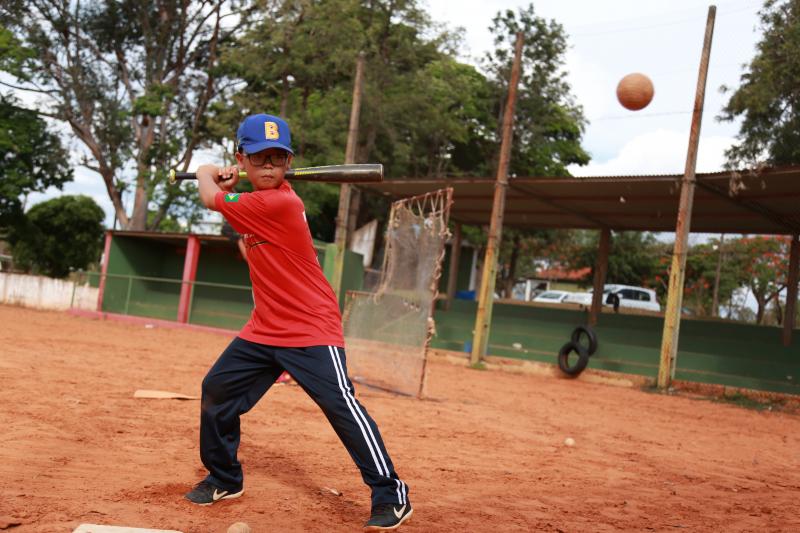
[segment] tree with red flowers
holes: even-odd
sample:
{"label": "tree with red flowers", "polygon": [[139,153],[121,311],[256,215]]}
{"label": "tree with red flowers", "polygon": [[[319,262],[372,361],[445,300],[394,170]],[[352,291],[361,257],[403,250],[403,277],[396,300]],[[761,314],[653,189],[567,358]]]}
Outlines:
{"label": "tree with red flowers", "polygon": [[774,301],[779,304],[779,295],[787,286],[790,238],[785,236],[757,236],[753,237],[744,237],[731,242],[736,257],[736,261],[741,267],[743,274],[743,286],[749,288],[757,303],[756,324],[763,324],[764,315],[770,303]]}

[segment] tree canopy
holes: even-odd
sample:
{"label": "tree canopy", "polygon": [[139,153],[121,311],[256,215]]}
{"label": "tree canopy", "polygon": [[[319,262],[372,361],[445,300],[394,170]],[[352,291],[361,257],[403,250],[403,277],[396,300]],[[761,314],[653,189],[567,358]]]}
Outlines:
{"label": "tree canopy", "polygon": [[41,192],[52,186],[59,187],[72,179],[72,170],[68,162],[68,156],[57,135],[50,131],[46,123],[36,113],[18,106],[14,99],[0,94],[0,229],[7,228],[21,219],[23,207],[21,198],[32,192]]}
{"label": "tree canopy", "polygon": [[[83,146],[85,155],[80,163],[100,175],[123,228],[146,229],[149,210],[155,211],[150,227],[157,227],[172,207],[181,208],[176,199],[187,193],[182,188],[165,186],[167,171],[172,167],[186,169],[196,148],[203,142],[203,127],[208,107],[218,90],[216,72],[219,45],[234,29],[222,30],[223,8],[229,2],[180,2],[176,0],[111,0],[84,3],[10,0],[0,5],[0,20],[20,44],[11,60],[0,63],[0,67],[16,77],[14,88],[39,95],[41,103],[35,112],[65,122]],[[127,189],[134,194],[132,214],[127,214],[120,193]]]}
{"label": "tree canopy", "polygon": [[[586,123],[581,106],[576,103],[566,78],[564,67],[567,37],[562,26],[553,20],[546,20],[536,15],[532,4],[515,12],[509,10],[496,14],[491,31],[495,38],[495,50],[488,54],[485,60],[495,100],[496,116],[500,117],[506,102],[516,33],[521,31],[524,39],[522,66],[517,104],[515,110],[514,137],[510,165],[510,174],[525,176],[570,176],[566,166],[573,164],[586,165],[591,158],[580,143]],[[496,142],[491,145],[492,155],[497,151],[495,147],[499,142],[499,129]]]}
{"label": "tree canopy", "polygon": [[[223,147],[230,155],[234,132],[242,117],[253,112],[272,112],[286,117],[292,126],[298,165],[333,164],[343,161],[356,59],[362,52],[365,58],[365,83],[356,161],[382,161],[389,176],[436,177],[452,175],[490,176],[494,171],[514,33],[522,29],[526,39],[523,81],[517,113],[511,173],[566,175],[569,163],[585,164],[589,158],[580,145],[585,120],[569,89],[563,68],[567,38],[560,24],[537,17],[532,7],[500,13],[491,23],[497,46],[480,68],[460,62],[461,34],[432,21],[418,0],[252,0],[237,1],[113,0],[91,3],[54,3],[41,0],[9,0],[0,7],[0,20],[8,30],[0,35],[0,48],[7,50],[0,68],[15,77],[12,86],[39,95],[43,103],[34,111],[66,122],[86,152],[81,163],[100,174],[123,228],[158,228],[166,218],[197,219],[192,188],[166,187],[163,181],[168,168],[187,169],[197,148]],[[336,188],[305,184],[298,186],[310,206],[309,215],[329,219],[335,216]],[[126,213],[120,196],[125,190],[134,196],[132,213]]]}
{"label": "tree canopy", "polygon": [[737,143],[726,152],[729,167],[757,167],[764,164],[783,165],[800,163],[800,108],[797,104],[800,91],[797,81],[800,70],[800,0],[767,0],[759,15],[763,33],[755,55],[742,75],[739,87],[734,90],[720,117],[721,120],[731,121],[738,118],[742,119]]}
{"label": "tree canopy", "polygon": [[101,252],[103,231],[102,221],[105,217],[103,210],[88,196],[65,195],[36,204],[27,212],[23,223],[15,225],[8,234],[15,262],[17,266],[53,277],[60,278],[67,276],[71,269],[81,269],[98,260]]}

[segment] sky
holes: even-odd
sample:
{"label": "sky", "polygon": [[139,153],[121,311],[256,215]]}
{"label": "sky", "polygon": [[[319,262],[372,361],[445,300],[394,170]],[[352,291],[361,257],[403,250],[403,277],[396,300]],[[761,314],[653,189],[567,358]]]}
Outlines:
{"label": "sky", "polygon": [[[696,0],[674,0],[667,2],[640,0],[607,0],[602,2],[578,0],[541,0],[534,2],[536,15],[562,23],[568,38],[565,69],[576,99],[583,107],[589,122],[583,141],[593,160],[588,166],[571,168],[573,175],[595,175],[653,173],[682,173],[685,167],[690,123],[709,4]],[[738,134],[738,123],[720,123],[715,120],[728,98],[719,91],[721,85],[737,88],[744,64],[752,59],[760,33],[757,14],[762,2],[751,0],[719,0],[717,8],[697,166],[698,172],[720,170],[724,160],[724,151]],[[464,28],[467,46],[462,58],[475,64],[493,45],[488,26],[497,11],[527,6],[528,2],[504,0],[427,0],[433,19]],[[627,111],[616,100],[616,85],[623,75],[639,71],[650,77],[655,87],[655,95],[649,107],[637,112]]]}
{"label": "sky", "polygon": [[[576,101],[583,106],[588,122],[582,143],[593,159],[588,166],[569,168],[577,176],[653,173],[682,173],[685,166],[691,116],[707,14],[709,4],[696,0],[673,0],[669,2],[650,0],[537,0],[534,4],[537,15],[562,23],[570,45],[565,55],[565,67]],[[721,170],[725,149],[733,143],[738,132],[739,123],[721,123],[715,120],[728,98],[718,90],[721,86],[738,87],[742,66],[752,59],[760,33],[757,14],[762,2],[751,0],[718,0],[697,166],[697,172]],[[491,20],[498,11],[526,7],[530,2],[511,0],[421,0],[433,20],[452,29],[463,27],[465,48],[460,53],[463,61],[478,65],[480,59],[493,45],[490,30]],[[615,90],[618,80],[630,72],[642,72],[654,82],[655,94],[650,106],[638,112],[626,111],[616,100]],[[101,177],[79,166],[75,173],[75,181],[65,186],[64,194],[89,194],[105,209],[109,227],[114,219]],[[29,205],[63,193],[51,190],[29,196]]]}

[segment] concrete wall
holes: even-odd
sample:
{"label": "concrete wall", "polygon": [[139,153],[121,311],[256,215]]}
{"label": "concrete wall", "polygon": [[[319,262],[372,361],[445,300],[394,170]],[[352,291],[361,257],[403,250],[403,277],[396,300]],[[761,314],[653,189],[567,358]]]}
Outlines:
{"label": "concrete wall", "polygon": [[77,284],[73,282],[40,276],[6,273],[0,273],[0,303],[40,309],[65,310],[71,307],[88,310],[96,309],[98,293],[98,289],[87,284]]}

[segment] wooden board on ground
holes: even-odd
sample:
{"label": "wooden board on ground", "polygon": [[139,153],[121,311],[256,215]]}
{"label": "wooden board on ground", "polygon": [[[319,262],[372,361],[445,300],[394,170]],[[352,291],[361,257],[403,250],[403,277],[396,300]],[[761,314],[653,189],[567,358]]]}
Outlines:
{"label": "wooden board on ground", "polygon": [[197,400],[201,399],[197,396],[187,395],[169,391],[139,389],[134,392],[134,398],[163,399]]}
{"label": "wooden board on ground", "polygon": [[80,524],[72,533],[183,533],[176,530],[146,529],[130,527],[89,524]]}

